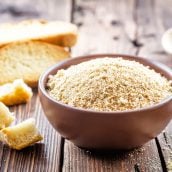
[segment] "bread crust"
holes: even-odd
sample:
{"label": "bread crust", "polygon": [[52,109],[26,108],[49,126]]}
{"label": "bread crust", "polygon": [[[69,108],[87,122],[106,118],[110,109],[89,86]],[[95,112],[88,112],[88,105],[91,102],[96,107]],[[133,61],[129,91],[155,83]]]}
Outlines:
{"label": "bread crust", "polygon": [[[41,28],[44,28],[48,25],[50,24],[54,24],[58,29],[58,24],[60,28],[61,27],[68,28],[65,32],[58,31],[55,33],[42,33],[41,37],[39,34],[31,35],[30,37],[26,35],[28,35],[32,28],[29,28],[26,32],[25,36],[15,38],[15,40],[13,40],[9,38],[9,40],[2,40],[4,39],[0,38],[0,47],[2,47],[11,43],[16,42],[35,41],[41,41],[57,45],[65,47],[71,47],[75,45],[77,41],[78,36],[77,31],[77,27],[73,24],[65,22],[55,21],[49,21],[49,22],[45,20],[39,20],[33,19],[35,20],[27,20],[16,23],[9,23],[1,24],[0,27],[0,33],[1,35],[3,31],[4,33],[5,28],[10,31],[10,30],[14,31],[14,29],[16,30],[16,34],[21,34],[18,32],[21,32],[19,28],[16,28],[19,26],[27,29],[28,26],[33,26],[33,28],[38,26]],[[41,32],[41,30],[40,28],[40,32]]]}

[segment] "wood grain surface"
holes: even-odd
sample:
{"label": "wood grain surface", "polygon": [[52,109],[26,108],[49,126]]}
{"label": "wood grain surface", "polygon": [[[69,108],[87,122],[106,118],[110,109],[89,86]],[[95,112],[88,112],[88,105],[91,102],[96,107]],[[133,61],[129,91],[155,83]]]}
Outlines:
{"label": "wood grain surface", "polygon": [[[77,25],[79,29],[79,39],[77,45],[72,50],[72,57],[81,55],[97,53],[117,53],[138,55],[147,58],[159,61],[171,67],[172,67],[172,56],[165,53],[162,48],[161,44],[161,38],[163,33],[167,28],[172,27],[172,0],[168,0],[164,1],[160,0],[100,0],[37,0],[33,1],[27,0],[6,0],[0,2],[0,22],[16,21],[25,19],[36,18],[55,19],[67,21],[71,21]],[[48,122],[43,113],[36,90],[34,90],[34,95],[31,102],[25,105],[15,106],[10,109],[15,112],[17,120],[15,124],[29,117],[36,117],[37,125],[44,137],[44,141],[20,151],[11,150],[5,145],[0,142],[0,172],[21,172],[25,171],[32,172],[44,171],[51,172],[61,171],[68,172],[127,172],[156,172],[167,171],[167,165],[172,159],[172,124],[167,127],[157,138],[151,141],[141,148],[126,152],[113,151],[107,152],[92,152],[78,148],[68,141],[63,139],[51,126]]]}

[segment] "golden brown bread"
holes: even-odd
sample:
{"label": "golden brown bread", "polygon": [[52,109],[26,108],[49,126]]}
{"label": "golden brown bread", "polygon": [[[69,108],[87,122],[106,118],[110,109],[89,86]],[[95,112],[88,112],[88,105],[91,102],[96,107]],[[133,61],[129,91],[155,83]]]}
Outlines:
{"label": "golden brown bread", "polygon": [[35,125],[35,119],[31,118],[28,119],[14,126],[9,127],[5,128],[0,131],[0,140],[7,144],[8,145],[12,148],[15,149],[20,150],[33,144],[37,142],[42,140],[43,138],[37,129]]}
{"label": "golden brown bread", "polygon": [[45,70],[48,67],[55,64],[60,61],[70,56],[69,52],[67,51],[63,48],[58,46],[43,42],[37,41],[29,41],[25,42],[21,42],[10,44],[1,48],[0,51],[0,67],[1,65],[0,72],[1,75],[0,80],[0,85],[7,83],[12,82],[17,79],[23,79],[25,83],[32,87],[36,87],[40,76]]}
{"label": "golden brown bread", "polygon": [[9,126],[14,120],[16,118],[12,115],[14,114],[10,112],[8,108],[9,107],[6,107],[1,101],[0,104],[0,130],[4,128]]}
{"label": "golden brown bread", "polygon": [[29,20],[23,21],[16,23],[9,23],[1,24],[0,27],[0,47],[1,47],[10,43],[17,42],[35,40],[37,40],[50,43],[55,44],[66,47],[69,47],[74,46],[77,40],[77,27],[73,24],[67,22],[57,21],[52,21],[38,20],[34,19],[36,20]]}
{"label": "golden brown bread", "polygon": [[0,87],[0,101],[4,103],[4,104],[9,106],[14,105],[15,105],[28,102],[31,98],[33,94],[31,88],[26,85],[23,81],[22,79],[18,79],[16,80],[12,83],[5,84],[1,86]]}

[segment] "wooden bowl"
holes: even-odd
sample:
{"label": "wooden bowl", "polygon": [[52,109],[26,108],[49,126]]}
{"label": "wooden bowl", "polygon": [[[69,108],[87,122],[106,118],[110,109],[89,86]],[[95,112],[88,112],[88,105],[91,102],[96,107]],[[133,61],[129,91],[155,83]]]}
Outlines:
{"label": "wooden bowl", "polygon": [[46,85],[49,75],[53,75],[60,69],[65,69],[72,65],[78,64],[82,62],[97,58],[110,57],[114,58],[119,57],[123,57],[124,59],[133,60],[137,61],[145,65],[150,67],[164,76],[169,80],[172,80],[172,74],[171,70],[167,67],[156,62],[152,62],[143,58],[128,55],[114,54],[100,54],[98,55],[91,55],[74,58],[67,60],[56,65],[50,68],[40,77],[39,84],[39,94],[41,103],[46,116],[49,121],[56,130],[65,138],[69,140],[79,147],[91,149],[128,149],[138,147],[144,144],[155,137],[164,129],[171,119],[172,115],[172,96],[171,96],[157,104],[153,106],[146,108],[142,108],[138,110],[133,110],[117,112],[100,112],[72,107],[57,101],[50,97],[46,90]]}

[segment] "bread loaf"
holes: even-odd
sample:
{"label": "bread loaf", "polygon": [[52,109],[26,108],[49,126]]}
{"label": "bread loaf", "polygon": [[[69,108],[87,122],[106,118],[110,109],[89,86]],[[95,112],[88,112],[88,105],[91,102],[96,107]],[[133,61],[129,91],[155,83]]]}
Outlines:
{"label": "bread loaf", "polygon": [[0,47],[6,45],[10,43],[17,42],[35,40],[37,40],[50,43],[55,44],[66,47],[70,47],[74,45],[76,43],[77,39],[77,27],[73,24],[67,22],[57,21],[53,21],[35,20],[27,20],[17,23],[9,23],[1,24],[0,27]]}

